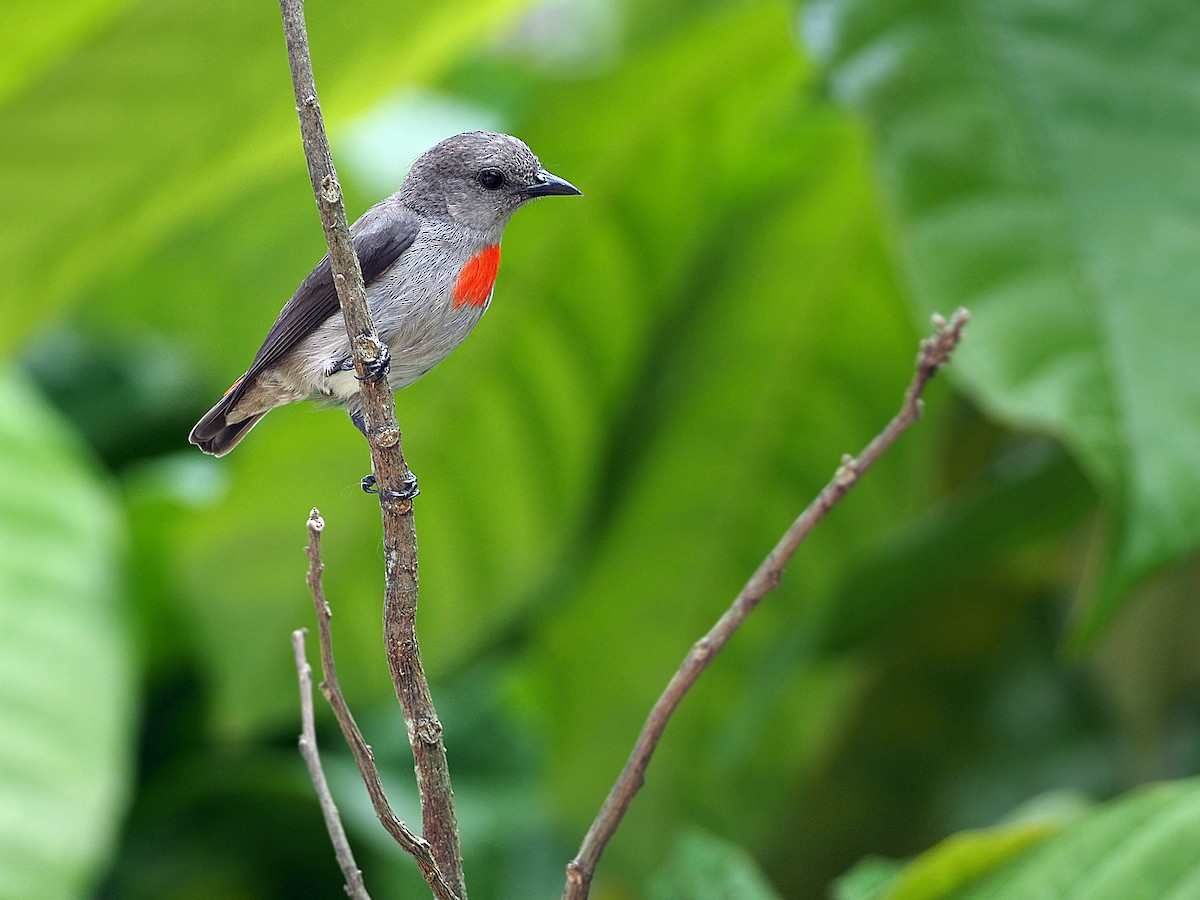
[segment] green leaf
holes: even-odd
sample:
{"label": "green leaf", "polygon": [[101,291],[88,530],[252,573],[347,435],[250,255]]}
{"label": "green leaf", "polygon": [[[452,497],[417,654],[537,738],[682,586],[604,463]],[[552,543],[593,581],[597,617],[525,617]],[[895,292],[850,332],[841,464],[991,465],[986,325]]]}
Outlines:
{"label": "green leaf", "polygon": [[1200,891],[1200,865],[1195,850],[1200,837],[1200,781],[1192,780],[1156,785],[1139,790],[1099,808],[1010,863],[975,887],[959,894],[965,900],[1006,900],[1013,897],[1087,897],[1093,900],[1185,900]]}
{"label": "green leaf", "polygon": [[1073,815],[1071,822],[1042,820],[955,835],[913,861],[874,892],[853,895],[872,900],[1006,900],[1030,897],[1055,898],[1084,897],[1094,900],[1186,900],[1200,888],[1200,866],[1194,849],[1200,837],[1200,781],[1189,780],[1146,787],[1087,813]]}
{"label": "green leaf", "polygon": [[808,44],[826,60],[835,95],[864,113],[877,135],[878,163],[894,216],[897,242],[923,312],[966,304],[975,320],[951,371],[989,411],[1010,423],[1055,434],[1073,450],[1105,495],[1117,524],[1100,591],[1075,625],[1078,642],[1094,637],[1113,616],[1130,587],[1156,568],[1189,552],[1200,542],[1200,469],[1194,462],[1200,439],[1200,369],[1193,364],[1200,338],[1200,157],[1193,150],[1200,137],[1200,45],[1182,37],[1200,30],[1200,6],[1181,0],[992,3],[906,0],[817,0],[804,8]]}
{"label": "green leaf", "polygon": [[986,873],[1011,860],[1032,846],[1061,831],[1063,826],[1062,822],[1031,822],[994,829],[959,833],[950,837],[909,865],[902,874],[891,883],[881,896],[890,900],[937,900],[948,897]]}
{"label": "green leaf", "polygon": [[133,747],[134,674],[116,561],[125,536],[115,503],[74,439],[27,384],[11,372],[0,373],[0,492],[0,615],[0,733],[5,734],[0,750],[0,897],[81,897],[86,895],[111,849],[126,802]]}

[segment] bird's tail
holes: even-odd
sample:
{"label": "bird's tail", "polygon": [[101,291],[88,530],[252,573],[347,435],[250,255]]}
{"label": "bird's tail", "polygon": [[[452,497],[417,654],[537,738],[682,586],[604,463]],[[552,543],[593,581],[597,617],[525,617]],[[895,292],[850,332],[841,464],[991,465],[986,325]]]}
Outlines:
{"label": "bird's tail", "polygon": [[215,406],[207,412],[192,429],[188,440],[206,453],[219,457],[223,456],[232,450],[258,421],[265,415],[266,410],[235,422],[228,421],[227,414],[242,397],[242,381],[240,378]]}

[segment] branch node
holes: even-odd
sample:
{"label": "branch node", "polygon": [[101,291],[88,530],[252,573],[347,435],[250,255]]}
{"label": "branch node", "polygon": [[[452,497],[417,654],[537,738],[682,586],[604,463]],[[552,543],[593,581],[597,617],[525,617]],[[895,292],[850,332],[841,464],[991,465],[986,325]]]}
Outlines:
{"label": "branch node", "polygon": [[321,199],[331,206],[340,202],[341,196],[340,184],[333,174],[327,174],[322,178],[320,186]]}
{"label": "branch node", "polygon": [[567,866],[567,879],[569,884],[576,888],[583,888],[586,897],[586,885],[588,880],[586,874],[578,860],[572,860]]}
{"label": "branch node", "polygon": [[832,482],[840,488],[845,489],[851,487],[857,480],[860,474],[857,461],[850,454],[844,454],[842,460],[841,464],[836,471]]}
{"label": "branch node", "polygon": [[392,447],[399,443],[400,439],[400,430],[386,425],[372,433],[374,440],[382,447]]}
{"label": "branch node", "polygon": [[384,352],[383,345],[375,333],[364,332],[357,335],[354,340],[354,345],[356,352],[360,353],[367,362],[377,361]]}
{"label": "branch node", "polygon": [[422,741],[427,744],[432,745],[439,743],[441,739],[443,731],[440,720],[425,718],[416,723],[415,732],[416,736]]}

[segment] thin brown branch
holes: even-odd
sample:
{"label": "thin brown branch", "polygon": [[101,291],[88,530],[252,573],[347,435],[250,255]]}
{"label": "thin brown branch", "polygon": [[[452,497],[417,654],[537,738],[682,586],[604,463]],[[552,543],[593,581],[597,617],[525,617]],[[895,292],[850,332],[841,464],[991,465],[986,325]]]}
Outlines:
{"label": "thin brown branch", "polygon": [[940,316],[934,316],[935,334],[922,342],[916,363],[916,370],[899,412],[856,458],[847,455],[829,483],[793,523],[751,577],[732,604],[705,636],[695,643],[650,712],[626,764],[588,832],[575,859],[568,864],[563,900],[580,900],[587,897],[598,860],[644,781],[645,771],[669,721],[684,696],[759,603],[781,580],[784,568],[808,534],[849,491],[878,458],[921,416],[920,396],[931,377],[948,362],[970,317],[966,310],[959,309],[948,323]]}
{"label": "thin brown branch", "polygon": [[318,510],[314,508],[308,520],[309,541],[306,550],[309,560],[307,580],[312,593],[317,622],[323,679],[320,688],[331,707],[354,757],[379,821],[400,846],[414,857],[434,896],[440,900],[456,900],[457,896],[440,872],[428,842],[413,833],[394,813],[384,791],[371,748],[366,742],[341,692],[332,650],[331,625],[332,612],[323,592],[322,574],[324,567],[321,554],[321,534],[325,525]]}
{"label": "thin brown branch", "polygon": [[370,900],[349,844],[321,765],[316,739],[314,714],[312,698],[312,671],[306,660],[305,647],[306,628],[293,632],[292,639],[300,689],[302,724],[302,732],[299,742],[299,747],[309,772],[335,853],[336,858],[345,878],[345,891],[352,900]]}
{"label": "thin brown branch", "polygon": [[[423,833],[445,878],[459,897],[466,898],[459,838],[441,725],[434,707],[421,662],[415,624],[418,593],[417,547],[411,500],[400,499],[412,478],[402,453],[392,394],[386,382],[362,381],[362,403],[381,506],[385,555],[384,638],[393,684],[404,715],[414,760],[423,819]],[[331,266],[358,374],[365,375],[369,364],[378,360],[382,349],[368,307],[360,267],[352,245],[340,187],[333,164],[314,81],[301,0],[279,0],[306,159],[328,245]]]}

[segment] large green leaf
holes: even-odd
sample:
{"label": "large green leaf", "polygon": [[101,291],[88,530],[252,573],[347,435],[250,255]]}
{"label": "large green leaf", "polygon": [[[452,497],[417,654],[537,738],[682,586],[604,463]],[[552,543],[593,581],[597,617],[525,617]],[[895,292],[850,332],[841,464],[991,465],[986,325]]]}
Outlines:
{"label": "large green leaf", "polygon": [[[178,0],[144,0],[101,22],[102,3],[29,27],[40,36],[35,49],[10,56],[0,84],[0,168],[5,172],[10,208],[18,212],[0,221],[0,264],[7,276],[0,307],[6,326],[0,337],[0,353],[18,344],[31,328],[98,279],[145,255],[182,225],[237,205],[262,182],[276,180],[278,171],[292,171],[298,191],[306,183],[277,5],[226,0],[199,4]],[[443,71],[522,4],[522,0],[442,3],[436,6],[375,0],[347,8],[335,3],[308,5],[314,60],[322,99],[333,125],[361,111],[396,85],[421,83]],[[92,30],[86,41],[74,38],[85,26]],[[172,296],[159,296],[162,305],[178,302]]]}
{"label": "large green leaf", "polygon": [[1077,638],[1093,636],[1108,621],[1131,586],[1153,569],[1190,551],[1200,542],[1200,468],[1195,465],[1200,439],[1200,369],[1194,364],[1200,341],[1200,164],[1200,44],[1184,37],[1200,29],[1200,8],[1186,0],[985,3],[978,0],[816,0],[805,8],[806,37],[827,63],[835,95],[865,113],[877,136],[878,162],[894,216],[897,240],[922,311],[966,304],[974,313],[971,334],[953,369],[985,407],[1008,422],[1054,433],[1073,449],[1107,497],[1115,519],[1113,549],[1099,595],[1078,624]]}
{"label": "large green leaf", "polygon": [[[930,900],[952,896],[958,890],[1013,859],[1032,846],[1061,831],[1063,826],[1062,822],[1029,822],[994,829],[961,833],[950,837],[896,874],[883,889],[855,895],[880,900]],[[839,895],[838,900],[849,900],[849,896]]]}
{"label": "large green leaf", "polygon": [[6,371],[0,374],[0,589],[0,797],[0,897],[84,897],[114,844],[114,834],[125,808],[133,752],[134,665],[116,563],[125,533],[111,494],[98,479],[77,442],[23,380]]}
{"label": "large green leaf", "polygon": [[882,871],[848,875],[838,896],[847,900],[1003,900],[1038,897],[1049,900],[1082,897],[1092,900],[1186,900],[1200,892],[1200,868],[1194,848],[1200,837],[1200,782],[1192,780],[1147,787],[1071,820],[1032,821],[955,835],[890,875]]}

